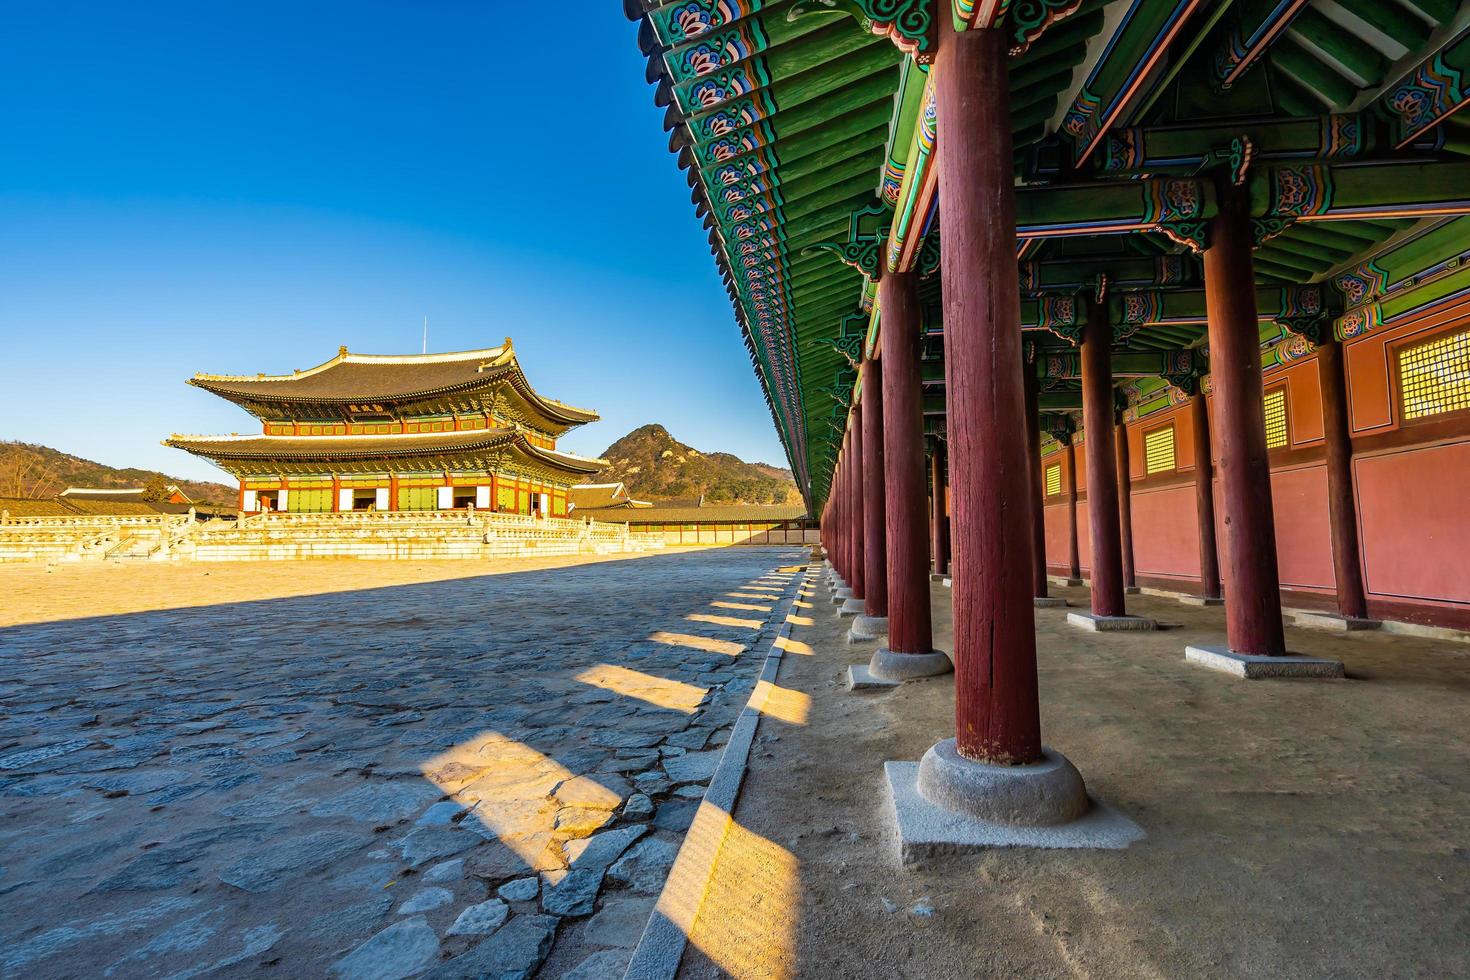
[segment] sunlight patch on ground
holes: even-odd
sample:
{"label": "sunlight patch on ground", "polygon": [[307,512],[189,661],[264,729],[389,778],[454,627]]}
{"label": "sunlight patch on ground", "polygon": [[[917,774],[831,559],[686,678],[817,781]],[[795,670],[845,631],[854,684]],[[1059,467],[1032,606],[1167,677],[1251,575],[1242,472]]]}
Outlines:
{"label": "sunlight patch on ground", "polygon": [[492,730],[455,746],[423,762],[420,767],[426,779],[472,810],[465,820],[477,820],[495,834],[496,839],[525,863],[528,869],[556,873],[567,865],[554,829],[558,806],[551,798],[554,791],[575,779],[583,797],[603,801],[608,808],[616,806],[622,798],[589,778],[577,776],[554,759],[525,744]]}
{"label": "sunlight patch on ground", "polygon": [[770,612],[772,607],[768,605],[761,605],[745,602],[732,602],[720,600],[715,600],[710,603],[711,606],[717,608],[744,611]]}
{"label": "sunlight patch on ground", "polygon": [[797,626],[810,626],[814,625],[814,621],[811,617],[792,614],[788,614],[786,618],[787,622]]}
{"label": "sunlight patch on ground", "polygon": [[776,646],[785,652],[808,656],[814,655],[814,650],[810,645],[802,641],[796,640],[789,637],[778,637],[775,642]]}
{"label": "sunlight patch on ground", "polygon": [[[700,807],[655,909],[687,935],[691,943],[725,973],[736,978],[772,978],[784,980],[795,975],[796,937],[800,911],[799,864],[793,853],[737,824],[726,811],[705,801]],[[706,873],[713,865],[713,872],[706,880]]]}
{"label": "sunlight patch on ground", "polygon": [[762,620],[740,618],[727,616],[695,613],[685,615],[686,620],[722,626],[753,629],[760,629],[764,624]]}
{"label": "sunlight patch on ground", "polygon": [[746,646],[736,642],[689,634],[657,631],[649,636],[650,641],[672,646],[682,646],[707,652],[726,654],[732,656],[738,656],[746,650]]}
{"label": "sunlight patch on ground", "polygon": [[814,604],[797,600],[793,600],[793,606],[798,608],[807,609],[811,609],[815,608]]}
{"label": "sunlight patch on ground", "polygon": [[707,693],[706,689],[619,666],[603,663],[587,669],[575,675],[574,680],[657,706],[689,714],[694,713]]}
{"label": "sunlight patch on ground", "polygon": [[765,602],[774,602],[779,600],[780,594],[754,592],[750,591],[733,591],[725,594],[727,598],[741,600],[755,600]]}
{"label": "sunlight patch on ground", "polygon": [[805,693],[776,685],[761,679],[752,693],[749,703],[751,707],[768,717],[794,725],[806,725],[810,716],[811,698]]}

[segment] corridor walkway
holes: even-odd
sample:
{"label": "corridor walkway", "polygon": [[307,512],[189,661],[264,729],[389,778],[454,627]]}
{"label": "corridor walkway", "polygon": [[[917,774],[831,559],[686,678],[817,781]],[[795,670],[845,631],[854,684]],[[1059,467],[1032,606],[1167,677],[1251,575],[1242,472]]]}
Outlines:
{"label": "corridor walkway", "polygon": [[[1345,661],[1348,680],[1245,681],[1185,663],[1184,646],[1223,636],[1223,612],[1150,596],[1130,597],[1130,607],[1168,627],[1155,633],[1091,634],[1066,624],[1066,609],[1036,610],[1043,740],[1075,761],[1092,793],[1135,819],[1147,836],[1124,850],[1001,850],[936,859],[917,869],[901,869],[882,762],[916,759],[955,727],[952,676],[914,682],[888,693],[851,693],[845,686],[846,667],[870,660],[873,643],[848,644],[824,586],[816,589],[814,624],[792,632],[804,655],[784,658],[778,684],[812,699],[804,724],[763,723],[734,820],[745,838],[782,855],[764,866],[786,868],[782,907],[742,921],[736,940],[686,956],[684,978],[722,977],[759,949],[764,975],[1071,978],[1276,977],[1441,977],[1470,975],[1470,815],[1470,645],[1384,633],[1335,634],[1288,627],[1289,649]],[[931,593],[936,647],[951,651],[949,590],[936,584]],[[1052,589],[1085,609],[1086,589]]]}

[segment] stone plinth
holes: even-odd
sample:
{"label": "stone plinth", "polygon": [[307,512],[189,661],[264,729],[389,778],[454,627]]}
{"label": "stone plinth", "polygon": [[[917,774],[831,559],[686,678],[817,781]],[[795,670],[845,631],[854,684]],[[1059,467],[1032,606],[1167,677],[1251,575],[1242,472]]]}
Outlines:
{"label": "stone plinth", "polygon": [[847,638],[849,643],[870,642],[880,640],[888,635],[888,617],[876,617],[863,614],[855,618],[849,630]]}
{"label": "stone plinth", "polygon": [[1100,632],[1121,632],[1150,631],[1156,629],[1155,621],[1142,617],[1128,615],[1122,616],[1100,616],[1090,612],[1077,611],[1068,613],[1067,618],[1069,624],[1091,631]]}
{"label": "stone plinth", "polygon": [[1304,627],[1344,632],[1371,630],[1379,629],[1382,625],[1380,621],[1365,618],[1347,617],[1332,613],[1318,612],[1300,612],[1295,615],[1295,624]]}
{"label": "stone plinth", "polygon": [[1186,647],[1186,660],[1198,665],[1246,679],[1296,677],[1326,679],[1340,679],[1345,676],[1344,665],[1338,661],[1297,655],[1275,656],[1264,656],[1236,653],[1223,646],[1191,646]]}

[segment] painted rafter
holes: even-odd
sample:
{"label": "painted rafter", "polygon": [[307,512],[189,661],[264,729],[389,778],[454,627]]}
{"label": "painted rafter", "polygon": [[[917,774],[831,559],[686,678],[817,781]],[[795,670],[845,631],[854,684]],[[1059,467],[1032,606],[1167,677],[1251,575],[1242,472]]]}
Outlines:
{"label": "painted rafter", "polygon": [[1208,0],[1132,0],[1117,30],[1094,65],[1063,118],[1061,131],[1071,141],[1073,165],[1081,165],[1097,148],[1104,134],[1121,120],[1125,112],[1157,79],[1157,72],[1171,45],[1196,13],[1208,7]]}
{"label": "painted rafter", "polygon": [[1079,291],[1093,287],[1105,276],[1110,289],[1179,288],[1198,285],[1201,277],[1198,261],[1184,255],[1166,254],[1150,258],[1121,256],[1092,258],[1070,257],[1051,260],[1023,260],[1020,265],[1021,294],[1030,296],[1068,290]]}
{"label": "painted rafter", "polygon": [[1219,90],[1228,90],[1261,59],[1277,37],[1289,27],[1293,19],[1309,4],[1310,0],[1267,0],[1249,5],[1231,21],[1211,60],[1211,65],[1214,73],[1213,84]]}
{"label": "painted rafter", "polygon": [[1434,53],[1420,62],[1403,77],[1386,88],[1375,103],[1375,108],[1390,119],[1394,146],[1401,149],[1424,137],[1430,130],[1470,103],[1470,27],[1465,27]]}
{"label": "painted rafter", "polygon": [[1233,142],[1244,139],[1251,149],[1248,164],[1256,166],[1298,160],[1329,161],[1355,159],[1372,147],[1372,134],[1358,114],[1337,114],[1293,119],[1275,118],[1237,121],[1200,126],[1132,127],[1110,130],[1102,136],[1098,152],[1090,159],[1090,168],[1100,173],[1157,175],[1170,170],[1191,174],[1227,160]]}

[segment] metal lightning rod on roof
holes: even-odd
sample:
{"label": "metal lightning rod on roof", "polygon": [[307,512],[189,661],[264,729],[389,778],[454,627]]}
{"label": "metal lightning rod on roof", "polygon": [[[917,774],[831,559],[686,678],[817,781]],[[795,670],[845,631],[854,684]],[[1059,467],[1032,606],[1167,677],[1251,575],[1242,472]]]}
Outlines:
{"label": "metal lightning rod on roof", "polygon": [[427,353],[427,341],[428,319],[425,315],[423,322],[423,340],[422,353],[426,355]]}

